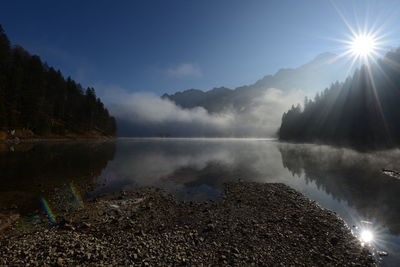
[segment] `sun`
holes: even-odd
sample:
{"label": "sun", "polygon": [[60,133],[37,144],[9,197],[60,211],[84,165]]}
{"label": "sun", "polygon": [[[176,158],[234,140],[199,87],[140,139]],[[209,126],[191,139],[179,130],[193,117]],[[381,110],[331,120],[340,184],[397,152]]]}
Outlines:
{"label": "sun", "polygon": [[344,50],[341,54],[339,54],[337,58],[346,57],[351,59],[351,63],[349,69],[351,69],[358,63],[364,64],[368,66],[372,64],[376,63],[376,59],[381,56],[382,52],[385,51],[384,46],[387,42],[382,38],[386,37],[378,31],[371,30],[367,31],[358,31],[351,29],[351,35],[347,35],[348,38],[346,40],[334,39],[337,41],[345,45],[340,48]]}
{"label": "sun", "polygon": [[371,56],[376,52],[377,46],[377,42],[376,37],[375,39],[373,35],[363,34],[358,34],[360,35],[355,35],[351,41],[349,43],[350,52],[355,56],[357,57],[361,57],[363,58]]}
{"label": "sun", "polygon": [[350,59],[351,63],[348,69],[352,69],[356,64],[360,63],[364,64],[368,66],[372,64],[376,63],[377,58],[379,58],[385,50],[384,46],[388,42],[384,40],[385,36],[380,31],[368,30],[362,31],[358,31],[351,29],[351,34],[347,34],[347,39],[333,39],[343,44],[340,49],[344,51],[338,55],[338,58],[345,57]]}

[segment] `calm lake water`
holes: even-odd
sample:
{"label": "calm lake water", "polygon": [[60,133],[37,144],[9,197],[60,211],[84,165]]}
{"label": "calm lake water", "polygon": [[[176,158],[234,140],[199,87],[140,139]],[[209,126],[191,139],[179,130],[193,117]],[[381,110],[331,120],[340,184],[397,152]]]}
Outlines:
{"label": "calm lake water", "polygon": [[105,194],[142,186],[153,186],[160,187],[175,195],[181,201],[200,201],[220,198],[224,182],[241,180],[266,183],[279,182],[286,184],[314,200],[324,207],[336,212],[356,234],[362,229],[369,228],[374,234],[373,248],[389,252],[389,256],[384,258],[382,265],[387,266],[400,265],[400,180],[382,174],[382,168],[400,170],[400,150],[395,150],[372,153],[360,153],[347,149],[339,149],[326,146],[281,143],[273,140],[257,139],[118,139],[117,141],[99,142],[86,142],[21,144],[13,147],[0,145],[0,208],[7,209],[11,207],[16,208],[23,214],[30,214],[40,211],[40,198],[55,192],[54,188],[66,183],[94,183],[95,188],[89,195]]}

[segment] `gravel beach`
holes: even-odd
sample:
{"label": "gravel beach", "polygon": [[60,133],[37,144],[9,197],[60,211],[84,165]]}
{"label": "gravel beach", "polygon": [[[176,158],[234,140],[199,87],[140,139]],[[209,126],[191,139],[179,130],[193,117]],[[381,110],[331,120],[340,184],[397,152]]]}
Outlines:
{"label": "gravel beach", "polygon": [[38,223],[23,230],[18,223],[2,233],[0,241],[0,266],[96,266],[108,265],[115,266],[135,266],[198,265],[219,266],[223,265],[242,266],[374,266],[377,264],[371,255],[351,233],[345,223],[332,212],[324,209],[294,190],[282,184],[238,183],[226,183],[223,199],[199,203],[186,203],[178,202],[171,196],[158,189],[152,188],[144,188],[111,196],[98,197],[86,202],[82,208],[62,212],[58,211],[57,224]]}

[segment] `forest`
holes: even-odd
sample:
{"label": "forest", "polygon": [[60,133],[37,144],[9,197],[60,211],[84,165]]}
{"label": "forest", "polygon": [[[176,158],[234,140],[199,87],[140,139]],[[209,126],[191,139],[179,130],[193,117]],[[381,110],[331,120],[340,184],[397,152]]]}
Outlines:
{"label": "forest", "polygon": [[306,142],[323,143],[351,147],[359,149],[382,149],[394,147],[400,145],[400,49],[389,51],[384,57],[375,61],[371,61],[364,64],[342,83],[336,82],[322,92],[317,94],[313,100],[305,99],[303,106],[298,104],[283,114],[282,121],[278,134],[280,140],[300,142]]}
{"label": "forest", "polygon": [[81,85],[70,78],[65,78],[60,71],[49,66],[37,56],[31,54],[19,46],[12,46],[0,24],[0,130],[7,131],[18,129],[27,130],[37,136],[62,136],[73,135],[77,136],[88,135],[114,136],[116,132],[116,124],[115,120],[104,106],[100,99],[96,97],[94,88],[83,89]]}

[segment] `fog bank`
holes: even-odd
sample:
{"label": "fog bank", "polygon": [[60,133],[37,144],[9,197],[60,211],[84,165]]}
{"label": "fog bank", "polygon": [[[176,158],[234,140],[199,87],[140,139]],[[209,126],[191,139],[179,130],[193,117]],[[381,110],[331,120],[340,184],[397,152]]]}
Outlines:
{"label": "fog bank", "polygon": [[282,115],[292,104],[301,102],[305,95],[304,91],[296,90],[283,92],[281,89],[269,88],[259,97],[252,99],[247,106],[243,106],[238,110],[231,108],[219,113],[210,113],[205,109],[201,107],[186,109],[180,107],[170,100],[161,98],[155,94],[149,93],[129,93],[125,90],[121,89],[108,90],[104,97],[112,115],[116,117],[118,124],[118,132],[119,136],[161,136],[184,137],[275,137],[281,121]]}

